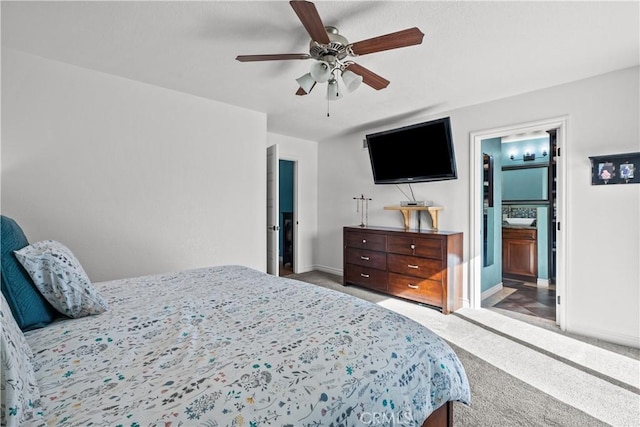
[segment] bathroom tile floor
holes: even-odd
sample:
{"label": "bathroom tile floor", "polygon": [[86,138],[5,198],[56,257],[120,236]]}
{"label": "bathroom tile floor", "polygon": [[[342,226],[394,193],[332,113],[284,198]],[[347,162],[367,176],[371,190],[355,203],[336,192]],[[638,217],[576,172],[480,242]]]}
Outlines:
{"label": "bathroom tile floor", "polygon": [[555,322],[555,300],[556,294],[554,286],[544,287],[539,287],[534,283],[529,283],[507,279],[503,279],[503,289],[482,302],[482,307],[492,309],[506,310],[524,315]]}

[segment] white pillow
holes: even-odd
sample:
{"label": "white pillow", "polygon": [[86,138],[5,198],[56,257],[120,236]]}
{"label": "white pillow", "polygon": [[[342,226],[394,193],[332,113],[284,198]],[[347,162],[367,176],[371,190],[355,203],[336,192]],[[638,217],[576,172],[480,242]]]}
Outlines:
{"label": "white pillow", "polygon": [[17,258],[31,277],[35,285],[52,306],[65,315],[74,318],[103,313],[109,308],[101,295],[93,288],[87,275],[76,258],[66,246],[54,240],[47,240],[32,244],[14,252]]}
{"label": "white pillow", "polygon": [[1,381],[0,387],[1,405],[1,426],[15,426],[22,425],[26,421],[42,420],[42,414],[39,405],[40,395],[32,364],[33,354],[22,332],[18,326],[6,301],[4,295],[0,293],[1,353],[0,359]]}

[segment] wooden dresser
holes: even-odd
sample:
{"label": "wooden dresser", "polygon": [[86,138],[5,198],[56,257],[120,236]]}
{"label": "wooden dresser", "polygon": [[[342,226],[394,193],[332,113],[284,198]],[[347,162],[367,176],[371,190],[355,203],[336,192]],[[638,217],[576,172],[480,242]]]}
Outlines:
{"label": "wooden dresser", "polygon": [[343,227],[344,263],[344,285],[352,284],[395,296],[427,304],[439,308],[445,315],[462,307],[462,265],[463,235],[459,232],[435,231],[431,230],[419,231],[410,231],[398,228],[376,227]]}

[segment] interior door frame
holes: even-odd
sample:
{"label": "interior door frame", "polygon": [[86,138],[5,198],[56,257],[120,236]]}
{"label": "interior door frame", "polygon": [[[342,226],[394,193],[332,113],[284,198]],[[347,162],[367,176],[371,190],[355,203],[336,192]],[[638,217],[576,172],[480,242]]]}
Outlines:
{"label": "interior door frame", "polygon": [[469,302],[471,308],[481,308],[482,236],[481,237],[483,208],[482,182],[483,178],[483,161],[481,140],[516,134],[557,129],[557,148],[560,155],[556,158],[557,221],[560,226],[556,236],[556,322],[562,330],[566,330],[567,319],[566,307],[569,284],[566,266],[570,227],[567,221],[569,207],[567,201],[566,159],[569,153],[569,139],[568,116],[562,116],[537,121],[478,131],[470,133],[470,143],[472,155],[470,167],[470,202],[471,210],[470,217]]}
{"label": "interior door frame", "polygon": [[[280,216],[279,199],[279,184],[280,180],[279,163],[280,160],[289,161],[293,163],[293,269],[294,274],[300,271],[299,261],[301,257],[300,251],[299,232],[299,159],[285,155],[281,155],[279,144],[273,144],[267,148],[267,216],[266,220],[267,236],[266,259],[267,257],[267,273],[278,276],[280,275],[279,262],[279,229],[281,226],[279,223]],[[270,206],[268,200],[271,195],[275,195],[274,206]],[[273,153],[273,165],[269,161],[269,153]],[[275,254],[275,259],[270,258],[270,248]],[[272,183],[273,187],[269,188],[269,179],[272,179]],[[275,221],[271,218],[275,212]],[[275,225],[276,229],[272,229]]]}

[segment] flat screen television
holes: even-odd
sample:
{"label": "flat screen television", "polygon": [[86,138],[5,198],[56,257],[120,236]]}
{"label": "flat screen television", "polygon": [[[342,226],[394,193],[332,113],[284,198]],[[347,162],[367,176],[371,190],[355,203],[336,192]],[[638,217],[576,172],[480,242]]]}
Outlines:
{"label": "flat screen television", "polygon": [[366,138],[375,184],[392,184],[424,182],[457,179],[455,156],[451,132],[450,117],[445,118],[366,135]]}

